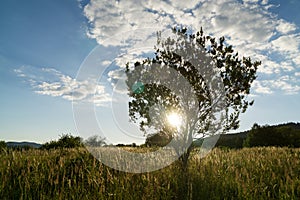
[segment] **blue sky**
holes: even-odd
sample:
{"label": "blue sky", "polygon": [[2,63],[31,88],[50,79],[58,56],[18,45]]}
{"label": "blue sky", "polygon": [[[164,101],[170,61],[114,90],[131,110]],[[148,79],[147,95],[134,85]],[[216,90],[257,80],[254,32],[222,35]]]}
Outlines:
{"label": "blue sky", "polygon": [[[71,133],[75,135],[83,135],[77,128],[73,117],[72,104],[72,98],[75,103],[80,101],[93,102],[98,114],[98,120],[104,120],[110,114],[105,104],[111,100],[105,85],[97,85],[96,81],[85,81],[83,77],[77,76],[81,67],[89,61],[85,59],[95,47],[103,69],[111,64],[120,65],[132,59],[136,55],[148,52],[144,49],[153,46],[153,33],[159,30],[166,30],[168,26],[179,25],[184,25],[191,29],[196,30],[203,26],[205,33],[219,37],[225,35],[228,43],[232,44],[241,55],[249,56],[261,60],[263,64],[259,69],[257,81],[253,85],[251,98],[255,100],[254,106],[241,116],[241,125],[240,130],[247,130],[256,122],[260,124],[274,124],[292,121],[299,121],[300,79],[300,1],[292,0],[217,0],[181,1],[177,0],[163,1],[156,0],[150,1],[141,1],[135,0],[119,1],[33,0],[22,1],[18,0],[3,0],[0,6],[0,90],[1,94],[0,103],[0,140],[29,141],[44,142],[58,138],[62,133]],[[115,143],[120,142],[129,143],[142,140],[112,134],[111,141]],[[110,81],[118,79],[120,74],[112,67],[110,72],[104,77]],[[106,122],[107,130],[112,126],[111,122]],[[96,134],[96,129],[90,132]]]}

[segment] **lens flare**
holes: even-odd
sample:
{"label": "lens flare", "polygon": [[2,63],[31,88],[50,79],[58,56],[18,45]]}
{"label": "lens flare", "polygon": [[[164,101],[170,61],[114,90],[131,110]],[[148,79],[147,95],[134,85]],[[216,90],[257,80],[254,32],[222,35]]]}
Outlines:
{"label": "lens flare", "polygon": [[181,126],[182,122],[182,117],[177,113],[173,112],[167,115],[167,117],[168,123],[173,127],[179,128]]}

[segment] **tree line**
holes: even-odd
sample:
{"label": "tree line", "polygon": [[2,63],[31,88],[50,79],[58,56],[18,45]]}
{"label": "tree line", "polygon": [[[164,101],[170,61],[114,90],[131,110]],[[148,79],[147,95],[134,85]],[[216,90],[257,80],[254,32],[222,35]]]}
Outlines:
{"label": "tree line", "polygon": [[242,132],[234,134],[229,134],[221,135],[215,147],[237,148],[250,147],[265,147],[269,146],[284,147],[293,147],[297,148],[300,147],[300,123],[290,123],[275,125],[258,125],[256,122],[249,131]]}
{"label": "tree line", "polygon": [[[275,125],[259,125],[255,123],[250,130],[242,132],[230,134],[222,134],[214,147],[229,148],[235,148],[237,149],[245,147],[261,147],[266,146],[289,147],[293,147],[297,148],[300,147],[300,123],[290,123]],[[166,134],[162,132],[146,137],[145,146],[150,147],[161,147],[166,146],[170,142],[171,138]],[[199,139],[194,141],[193,145],[199,147],[202,145],[203,139]]]}
{"label": "tree line", "polygon": [[290,147],[300,147],[300,124],[292,123],[284,125],[271,126],[267,125],[261,126],[257,124],[254,124],[252,128],[248,134],[247,137],[243,143],[244,148],[245,147],[249,147],[268,146],[276,146],[281,147],[285,146]]}
{"label": "tree line", "polygon": [[54,141],[48,142],[42,145],[41,149],[45,149],[47,150],[51,149],[66,148],[75,148],[84,147],[84,145],[93,147],[102,146],[106,145],[105,138],[99,137],[101,136],[95,135],[90,137],[85,140],[78,136],[73,136],[70,134],[64,134],[56,141]]}
{"label": "tree line", "polygon": [[[300,148],[300,123],[291,123],[269,126],[271,125],[258,125],[256,122],[249,131],[242,132],[233,134],[225,134],[221,135],[217,143],[216,142],[216,147],[234,148],[253,147],[271,146],[284,147],[291,147]],[[105,139],[97,135],[92,136],[85,140],[78,136],[74,136],[70,134],[62,134],[58,140],[56,140],[44,143],[40,148],[48,150],[52,149],[71,148],[77,148],[87,146],[107,146]],[[140,147],[161,147],[165,146],[170,142],[171,138],[166,134],[160,131],[158,134],[151,135],[146,138],[145,143]],[[116,147],[137,147],[140,145],[133,143],[131,144],[117,144]],[[0,141],[0,152],[3,151],[8,147],[5,141]],[[202,143],[201,140],[194,141],[194,146],[201,146]],[[24,147],[11,147],[17,149],[30,149],[29,145]]]}
{"label": "tree line", "polygon": [[[107,145],[105,139],[97,135],[92,136],[84,140],[84,139],[78,136],[74,136],[70,134],[62,134],[58,140],[55,140],[47,142],[41,145],[39,148],[40,149],[48,150],[53,149],[74,148],[78,148],[86,146],[90,146],[94,147]],[[16,145],[12,146],[8,145],[5,141],[0,141],[0,152],[5,150],[9,148],[11,149],[18,150],[25,150],[35,148],[35,147],[28,145],[30,144],[22,145]]]}

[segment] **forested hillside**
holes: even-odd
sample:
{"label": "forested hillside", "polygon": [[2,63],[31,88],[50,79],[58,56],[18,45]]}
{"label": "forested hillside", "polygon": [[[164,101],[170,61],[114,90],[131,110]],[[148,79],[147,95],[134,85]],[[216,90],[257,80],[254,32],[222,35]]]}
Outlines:
{"label": "forested hillside", "polygon": [[[294,123],[290,123],[275,125],[265,125],[261,126],[257,124],[254,124],[251,130],[246,131],[232,134],[225,134],[221,135],[215,147],[241,148],[243,147],[266,146],[278,146],[283,147],[281,146],[294,147],[300,147],[300,123]],[[196,141],[195,143],[198,145],[202,142]]]}

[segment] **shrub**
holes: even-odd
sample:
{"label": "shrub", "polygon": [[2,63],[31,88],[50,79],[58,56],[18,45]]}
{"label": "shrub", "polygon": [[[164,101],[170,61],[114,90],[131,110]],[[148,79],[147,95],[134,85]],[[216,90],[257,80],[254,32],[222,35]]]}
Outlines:
{"label": "shrub", "polygon": [[73,148],[82,147],[83,145],[82,138],[77,136],[76,137],[69,134],[64,134],[66,135],[62,135],[58,141],[54,141],[48,142],[42,145],[41,149],[49,149],[66,148]]}

